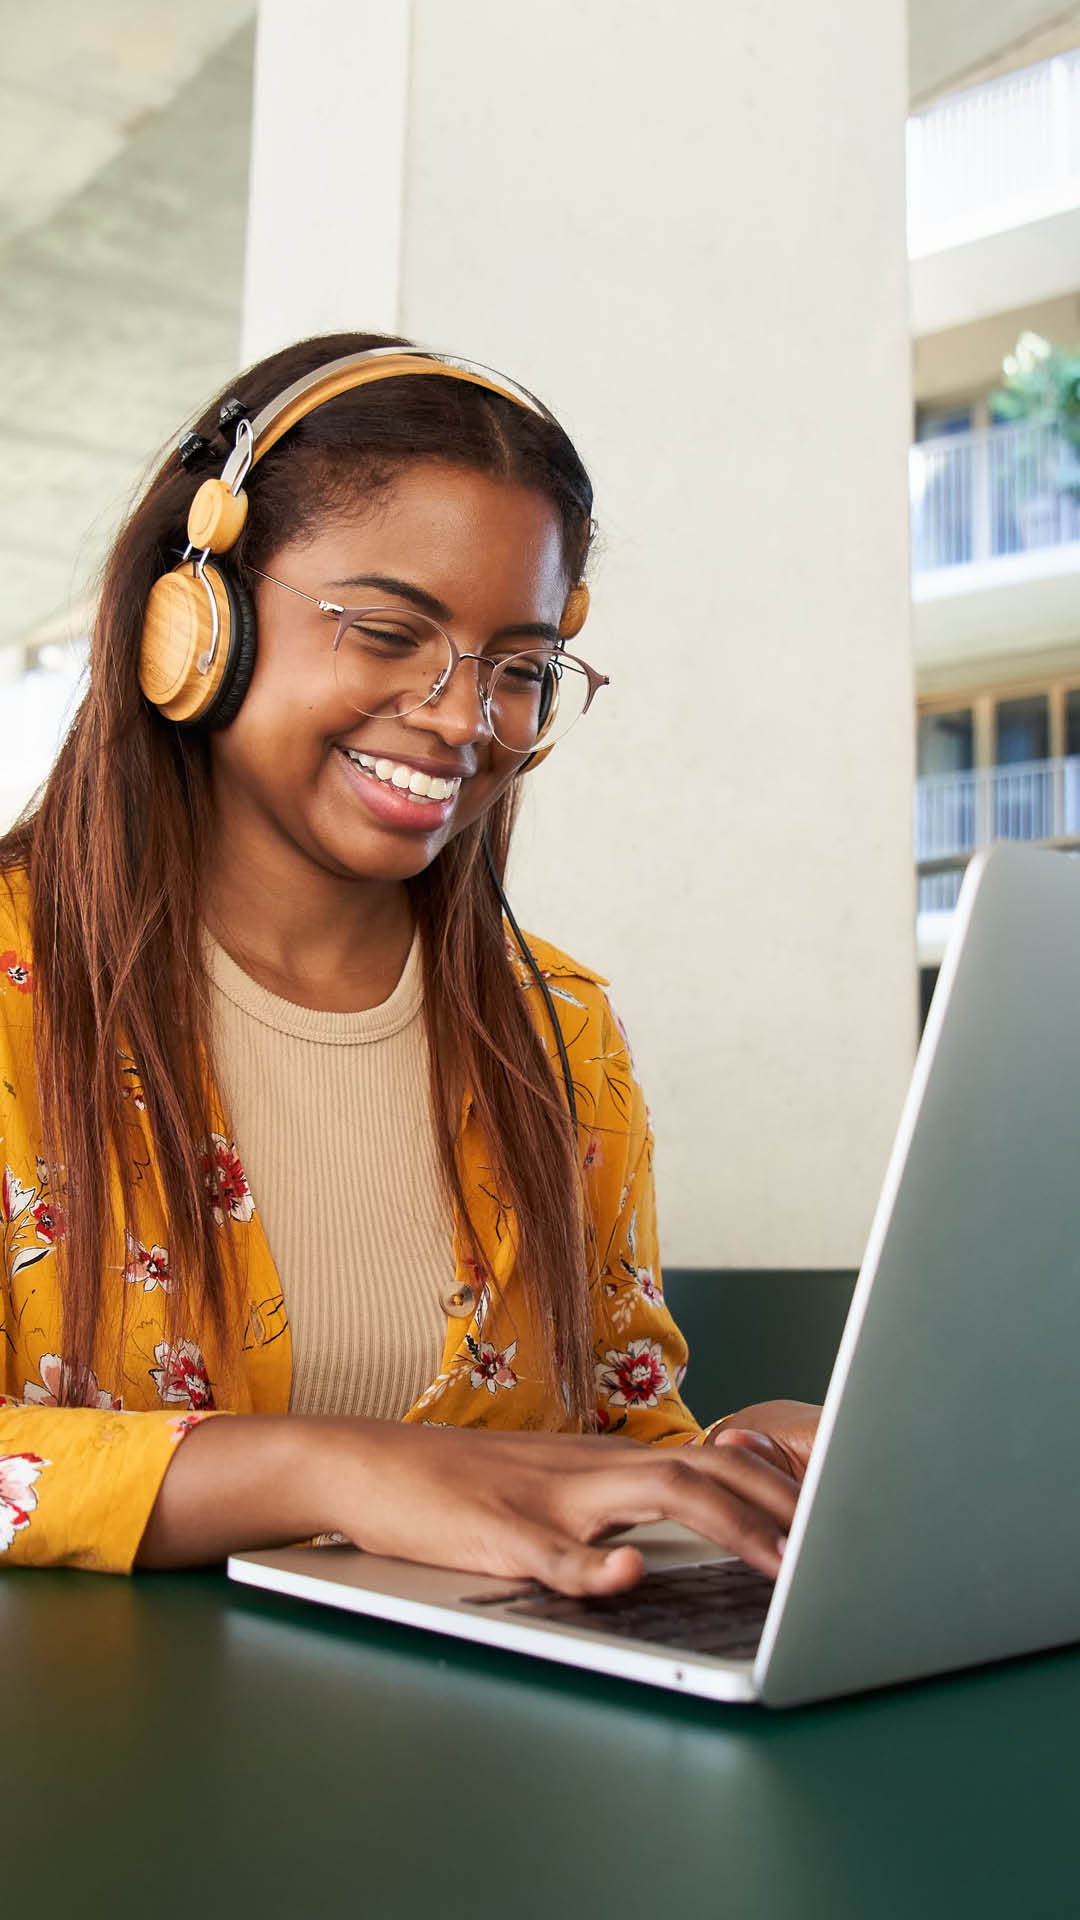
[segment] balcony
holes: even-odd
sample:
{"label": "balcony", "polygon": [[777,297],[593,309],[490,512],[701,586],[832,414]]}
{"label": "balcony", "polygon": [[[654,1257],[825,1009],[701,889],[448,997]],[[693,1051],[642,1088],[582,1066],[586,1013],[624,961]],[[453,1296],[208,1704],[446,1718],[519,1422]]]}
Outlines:
{"label": "balcony", "polygon": [[912,571],[916,575],[1080,542],[1080,458],[1056,427],[1025,423],[972,431],[919,442],[911,450]]}
{"label": "balcony", "polygon": [[914,836],[919,885],[919,916],[948,913],[955,906],[963,870],[971,853],[995,840],[1008,839],[1080,846],[1080,755],[1011,764],[972,771],[922,776],[916,781]]}
{"label": "balcony", "polygon": [[1020,422],[917,442],[909,456],[916,659],[923,666],[1025,647],[1063,645],[1077,638],[1077,576],[1080,572],[1080,456],[1055,426]]}
{"label": "balcony", "polygon": [[908,245],[912,259],[1037,220],[1080,205],[1080,52],[1073,52],[947,96],[907,122]]}
{"label": "balcony", "polygon": [[921,333],[960,324],[986,314],[1056,296],[1075,288],[1080,247],[1080,53],[1073,52],[950,95],[907,121],[908,236],[914,332]]}

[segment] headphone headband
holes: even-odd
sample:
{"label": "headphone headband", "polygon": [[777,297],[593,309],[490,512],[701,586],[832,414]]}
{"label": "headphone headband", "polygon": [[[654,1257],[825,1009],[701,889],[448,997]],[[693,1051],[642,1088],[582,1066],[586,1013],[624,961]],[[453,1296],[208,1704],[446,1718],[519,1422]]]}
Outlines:
{"label": "headphone headband", "polygon": [[558,427],[557,419],[534,394],[484,365],[424,348],[391,346],[373,349],[331,361],[291,384],[267,404],[251,422],[251,446],[247,453],[241,441],[233,450],[222,469],[220,480],[231,489],[295,424],[323,403],[374,380],[413,374],[441,374],[479,385],[517,402]]}

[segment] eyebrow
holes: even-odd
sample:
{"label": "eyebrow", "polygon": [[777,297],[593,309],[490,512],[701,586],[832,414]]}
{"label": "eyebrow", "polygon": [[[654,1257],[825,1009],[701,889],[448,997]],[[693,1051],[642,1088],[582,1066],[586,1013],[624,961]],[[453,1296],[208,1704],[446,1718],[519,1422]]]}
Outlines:
{"label": "eyebrow", "polygon": [[[404,599],[443,624],[450,622],[453,617],[451,609],[437,597],[411,583],[381,574],[366,574],[329,582],[330,588],[341,589],[362,586],[374,587]],[[560,640],[557,626],[543,622],[522,622],[503,626],[490,636],[491,640],[518,637],[540,638],[555,644]]]}

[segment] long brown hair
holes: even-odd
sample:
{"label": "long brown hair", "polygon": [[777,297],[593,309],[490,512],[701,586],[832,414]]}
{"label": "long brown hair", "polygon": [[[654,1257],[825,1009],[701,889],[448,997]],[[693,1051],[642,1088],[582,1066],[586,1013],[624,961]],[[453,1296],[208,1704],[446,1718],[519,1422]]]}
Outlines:
{"label": "long brown hair", "polygon": [[[238,1347],[229,1260],[207,1204],[204,1154],[211,1130],[205,1063],[210,1056],[199,883],[213,830],[206,736],[179,730],[146,703],[136,678],[143,613],[151,583],[180,557],[189,501],[198,483],[173,453],[163,462],[114,543],[105,570],[91,646],[89,687],[40,799],[0,842],[0,868],[29,868],[35,976],[35,1050],[46,1159],[63,1188],[64,1234],[58,1245],[68,1400],[77,1403],[94,1357],[107,1253],[119,1228],[134,1231],[135,1198],[117,1050],[129,1051],[139,1068],[177,1285],[168,1303],[171,1321],[194,1306],[208,1315],[223,1356]],[[517,1267],[538,1333],[572,1420],[582,1421],[590,1404],[591,1347],[576,1145],[565,1102],[507,958],[500,905],[485,864],[480,822],[463,830],[409,886],[422,941],[433,1116],[448,1196],[457,1203],[478,1260],[485,1256],[468,1213],[457,1151],[461,1097],[469,1088],[500,1198],[516,1219]],[[454,380],[403,378],[379,381],[326,403],[300,422],[248,478],[248,523],[228,562],[243,582],[287,539],[299,537],[351,501],[376,495],[416,459],[441,459],[544,492],[557,510],[568,583],[581,577],[590,544],[592,487],[580,459],[562,430],[501,396]],[[208,407],[195,428],[213,444],[222,400],[235,393],[253,415],[277,393],[326,360],[403,340],[392,335],[339,334],[303,341],[251,367]],[[513,787],[491,807],[486,824],[498,872],[505,869],[517,800]],[[110,1218],[109,1159],[119,1174],[125,1219]]]}

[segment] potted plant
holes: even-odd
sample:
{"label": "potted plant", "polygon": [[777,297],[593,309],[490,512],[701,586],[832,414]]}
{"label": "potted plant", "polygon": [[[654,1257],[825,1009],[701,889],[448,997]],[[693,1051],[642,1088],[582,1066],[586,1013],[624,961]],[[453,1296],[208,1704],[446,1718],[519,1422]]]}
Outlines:
{"label": "potted plant", "polygon": [[[1027,330],[1020,335],[1015,350],[1003,360],[1004,383],[989,396],[991,423],[1045,428],[1045,433],[1012,435],[1005,460],[996,460],[995,521],[1015,517],[1021,549],[1050,545],[1080,537],[1080,347],[1070,350],[1057,347],[1036,333]],[[995,542],[996,551],[1009,550],[1013,542]]]}

